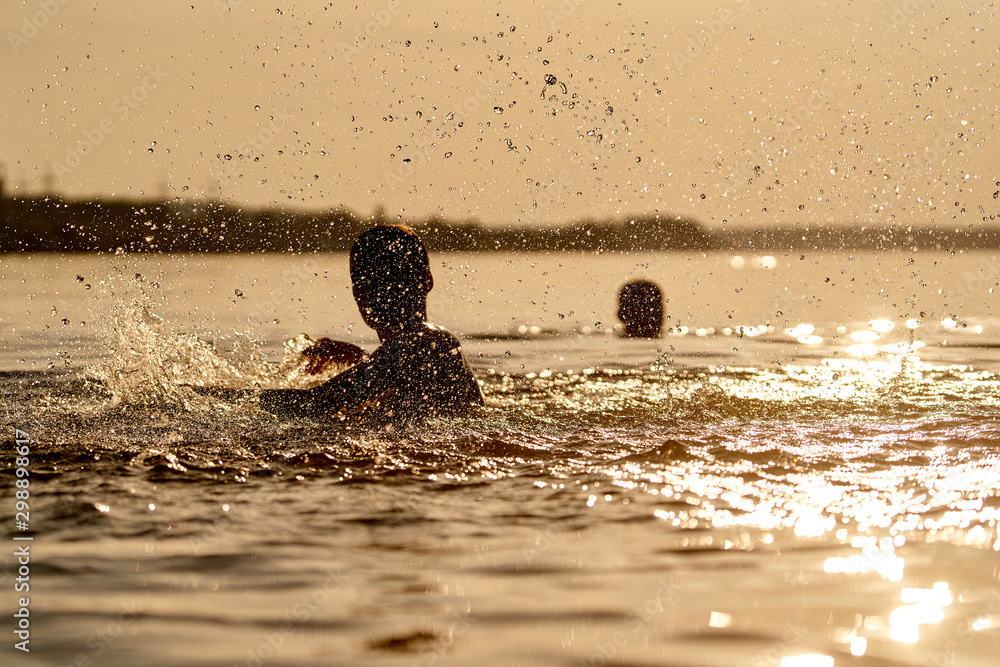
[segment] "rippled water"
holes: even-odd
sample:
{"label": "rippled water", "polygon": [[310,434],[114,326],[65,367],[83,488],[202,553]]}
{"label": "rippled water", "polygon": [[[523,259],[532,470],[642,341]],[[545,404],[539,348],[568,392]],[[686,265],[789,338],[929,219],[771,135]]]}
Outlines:
{"label": "rippled water", "polygon": [[[185,383],[288,386],[308,382],[280,350],[306,344],[296,334],[344,336],[374,347],[350,306],[342,257],[282,258],[6,258],[6,328],[0,389],[5,469],[14,469],[13,428],[31,437],[31,654],[16,653],[9,638],[0,650],[24,664],[521,664],[830,667],[848,665],[994,665],[1000,644],[998,342],[1000,320],[992,316],[992,255],[940,255],[735,258],[729,255],[593,257],[440,257],[432,316],[462,336],[489,403],[479,415],[400,430],[316,420],[277,420],[248,401],[232,405],[195,395]],[[666,288],[673,332],[659,341],[625,341],[610,335],[616,288],[633,274],[656,279]],[[6,541],[15,546],[13,474],[8,472],[0,503]],[[13,546],[6,553],[4,608],[13,597]]]}

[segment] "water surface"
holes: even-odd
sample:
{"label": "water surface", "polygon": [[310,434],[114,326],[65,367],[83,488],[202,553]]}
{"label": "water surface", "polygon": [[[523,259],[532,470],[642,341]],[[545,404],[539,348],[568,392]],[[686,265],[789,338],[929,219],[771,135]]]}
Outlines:
{"label": "water surface", "polygon": [[[291,386],[307,381],[291,362],[282,366],[284,342],[304,332],[375,344],[350,301],[344,256],[5,257],[0,416],[9,445],[15,427],[31,435],[32,653],[1,649],[20,664],[309,665],[313,664],[766,665],[801,667],[856,665],[994,665],[1000,638],[997,365],[993,254],[648,255],[435,256],[431,318],[459,334],[489,403],[480,414],[398,430],[327,420],[277,420],[248,402],[229,404],[197,396],[184,383]],[[615,291],[631,276],[658,280],[668,296],[671,333],[660,340],[630,341],[613,336]],[[4,484],[0,504],[7,541],[16,535],[12,482]],[[5,469],[16,467],[12,447],[4,446]]]}

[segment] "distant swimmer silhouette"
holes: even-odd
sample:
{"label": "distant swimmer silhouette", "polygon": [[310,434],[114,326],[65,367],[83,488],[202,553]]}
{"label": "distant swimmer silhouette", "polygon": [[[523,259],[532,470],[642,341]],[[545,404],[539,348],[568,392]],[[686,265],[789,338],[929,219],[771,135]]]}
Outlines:
{"label": "distant swimmer silhouette", "polygon": [[330,363],[353,364],[350,368],[317,387],[308,390],[288,389],[263,390],[260,397],[260,407],[278,414],[313,416],[341,414],[370,416],[392,421],[406,421],[426,416],[461,413],[484,403],[480,388],[462,353],[459,341],[453,334],[426,321],[426,297],[434,284],[424,243],[413,230],[403,225],[379,225],[361,234],[354,243],[350,256],[350,270],[354,296],[363,320],[378,334],[381,345],[370,357],[354,344],[322,339],[302,353],[309,359],[309,372],[317,372]]}
{"label": "distant swimmer silhouette", "polygon": [[660,337],[664,318],[664,312],[662,294],[660,289],[655,283],[645,280],[634,280],[624,285],[619,292],[619,305],[617,314],[624,326],[623,337],[655,338]]}

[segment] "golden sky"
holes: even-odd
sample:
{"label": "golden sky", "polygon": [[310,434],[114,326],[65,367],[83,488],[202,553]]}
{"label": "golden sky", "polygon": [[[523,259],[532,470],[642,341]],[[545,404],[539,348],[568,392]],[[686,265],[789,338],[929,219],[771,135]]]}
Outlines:
{"label": "golden sky", "polygon": [[341,205],[367,214],[381,204],[389,215],[475,218],[490,224],[553,223],[658,211],[691,215],[713,226],[805,222],[849,222],[977,226],[1000,211],[997,136],[1000,96],[996,10],[989,2],[732,0],[715,3],[578,1],[527,2],[404,0],[346,3],[226,0],[150,3],[79,0],[3,1],[0,82],[5,92],[0,158],[6,167],[7,191],[38,192],[50,173],[64,195],[216,197],[233,203],[327,209]]}

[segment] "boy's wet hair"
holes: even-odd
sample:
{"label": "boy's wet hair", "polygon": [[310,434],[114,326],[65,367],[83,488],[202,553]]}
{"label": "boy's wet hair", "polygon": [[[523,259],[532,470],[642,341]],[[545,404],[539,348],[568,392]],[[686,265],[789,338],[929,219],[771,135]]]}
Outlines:
{"label": "boy's wet hair", "polygon": [[388,279],[398,282],[423,281],[429,270],[429,259],[425,245],[416,232],[406,225],[392,224],[373,227],[358,236],[352,248],[350,258],[352,280],[357,281],[361,279],[374,280]]}

